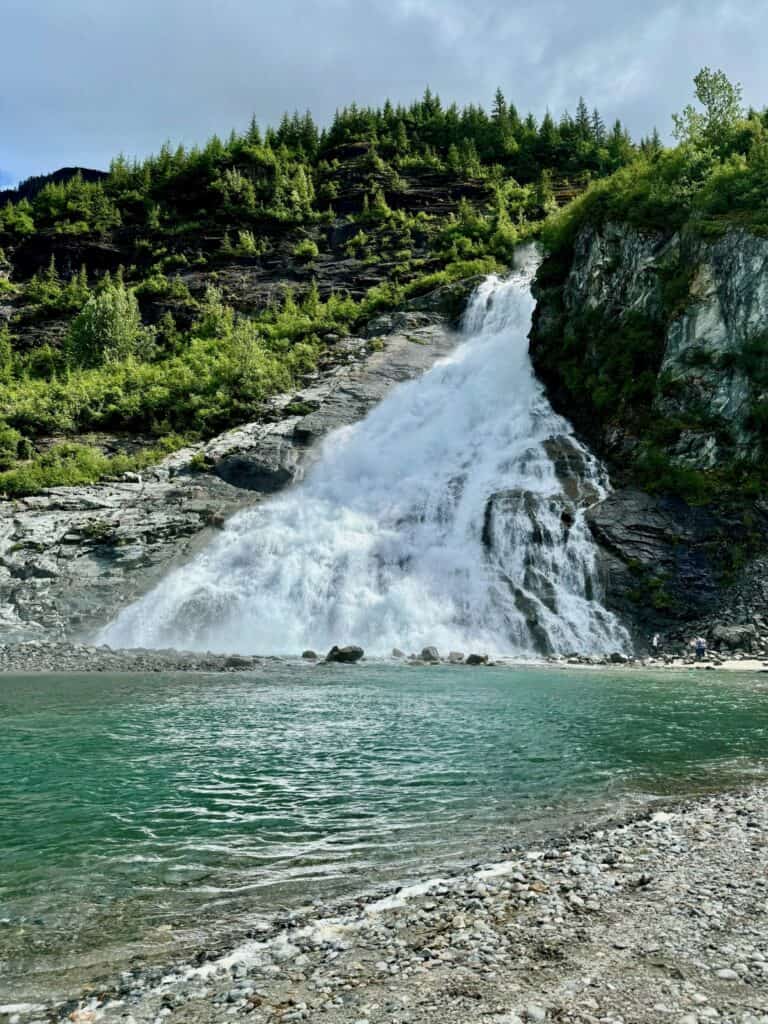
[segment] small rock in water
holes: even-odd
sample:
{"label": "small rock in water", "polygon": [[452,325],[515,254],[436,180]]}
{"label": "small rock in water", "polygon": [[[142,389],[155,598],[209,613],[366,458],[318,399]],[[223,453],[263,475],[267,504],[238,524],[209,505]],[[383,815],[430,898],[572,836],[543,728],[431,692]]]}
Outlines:
{"label": "small rock in water", "polygon": [[346,663],[354,663],[360,660],[364,654],[364,650],[356,646],[346,646],[342,648],[334,645],[329,652],[325,659],[327,662]]}
{"label": "small rock in water", "polygon": [[318,656],[316,652],[312,650],[305,650],[302,654],[302,658],[306,660],[317,660]]}
{"label": "small rock in water", "polygon": [[453,651],[449,653],[448,659],[450,663],[454,664],[458,664],[463,663],[464,659],[464,654],[460,652]]}
{"label": "small rock in water", "polygon": [[488,655],[470,654],[466,659],[466,664],[471,666],[486,665],[488,664]]}
{"label": "small rock in water", "polygon": [[405,653],[401,650],[398,647],[393,648],[391,656],[394,658],[399,659],[405,658]]}
{"label": "small rock in water", "polygon": [[440,659],[439,653],[436,647],[432,646],[428,646],[423,648],[420,655],[420,660],[431,663],[438,663]]}

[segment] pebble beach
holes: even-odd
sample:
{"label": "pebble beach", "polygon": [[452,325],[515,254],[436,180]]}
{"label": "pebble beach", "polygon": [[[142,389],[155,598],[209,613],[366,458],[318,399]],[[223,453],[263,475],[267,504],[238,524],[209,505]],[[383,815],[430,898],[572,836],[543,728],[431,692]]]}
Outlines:
{"label": "pebble beach", "polygon": [[540,1024],[548,1020],[582,1024],[645,1024],[650,1022],[768,1024],[768,788],[757,787],[738,793],[709,795],[679,804],[656,805],[634,819],[567,836],[545,849],[508,849],[504,861],[474,866],[462,874],[335,906],[317,905],[256,924],[249,939],[232,951],[202,951],[193,963],[134,974],[125,971],[115,986],[58,1007],[0,1006],[2,1024],[61,1021],[119,1024],[221,1024],[242,1019],[257,1024],[321,1021],[337,1024]]}

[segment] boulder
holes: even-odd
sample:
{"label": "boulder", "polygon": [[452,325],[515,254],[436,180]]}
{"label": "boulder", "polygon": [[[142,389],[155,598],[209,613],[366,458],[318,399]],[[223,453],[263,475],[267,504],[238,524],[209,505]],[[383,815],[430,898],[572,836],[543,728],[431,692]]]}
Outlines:
{"label": "boulder", "polygon": [[306,660],[310,660],[315,661],[319,658],[316,652],[312,650],[305,650],[302,654],[302,658]]}
{"label": "boulder", "polygon": [[420,660],[430,663],[439,663],[440,659],[439,653],[436,647],[432,646],[429,646],[422,649],[420,656]]}
{"label": "boulder", "polygon": [[464,654],[460,652],[453,651],[449,653],[448,659],[449,663],[454,664],[460,664],[464,662]]}
{"label": "boulder", "polygon": [[391,651],[391,656],[396,659],[401,659],[405,658],[405,652],[396,647]]}
{"label": "boulder", "polygon": [[360,647],[351,645],[340,648],[334,645],[328,653],[326,657],[326,662],[341,663],[354,663],[360,660],[364,655],[364,650]]}
{"label": "boulder", "polygon": [[718,648],[724,647],[730,650],[743,650],[750,651],[754,643],[758,638],[758,632],[754,624],[736,625],[728,625],[718,624],[711,630],[711,639]]}
{"label": "boulder", "polygon": [[466,659],[466,664],[472,666],[487,665],[489,660],[488,655],[469,654]]}

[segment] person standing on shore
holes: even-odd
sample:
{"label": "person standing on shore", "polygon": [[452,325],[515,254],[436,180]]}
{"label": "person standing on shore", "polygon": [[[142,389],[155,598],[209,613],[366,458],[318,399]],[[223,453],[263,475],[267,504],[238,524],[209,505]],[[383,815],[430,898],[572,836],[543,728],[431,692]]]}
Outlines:
{"label": "person standing on shore", "polygon": [[694,642],[695,648],[695,652],[697,660],[701,660],[706,656],[707,644],[706,639],[702,637],[697,637]]}
{"label": "person standing on shore", "polygon": [[654,656],[658,655],[660,647],[660,636],[658,633],[654,633],[651,642],[652,649]]}

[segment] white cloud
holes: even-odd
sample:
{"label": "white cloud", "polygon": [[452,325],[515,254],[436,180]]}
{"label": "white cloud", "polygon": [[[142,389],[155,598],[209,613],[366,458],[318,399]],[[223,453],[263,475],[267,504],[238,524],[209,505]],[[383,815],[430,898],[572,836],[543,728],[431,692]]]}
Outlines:
{"label": "white cloud", "polygon": [[428,85],[449,101],[489,103],[498,84],[521,110],[572,109],[581,93],[609,119],[620,115],[636,134],[668,126],[670,113],[690,100],[692,76],[703,63],[722,68],[744,84],[747,101],[761,107],[768,98],[768,70],[754,42],[768,31],[768,0],[658,0],[620,5],[611,0],[422,0],[287,0],[275,5],[236,0],[57,0],[35,5],[23,0],[5,0],[3,18],[4,50],[0,70],[0,163],[15,177],[70,163],[104,166],[113,153],[147,154],[167,138],[191,142],[244,125],[254,110],[262,123],[278,120],[283,110],[311,108],[320,121],[328,121],[336,107],[348,102],[410,101]]}

